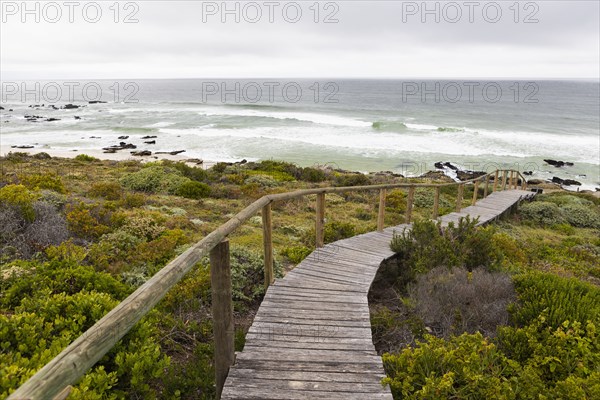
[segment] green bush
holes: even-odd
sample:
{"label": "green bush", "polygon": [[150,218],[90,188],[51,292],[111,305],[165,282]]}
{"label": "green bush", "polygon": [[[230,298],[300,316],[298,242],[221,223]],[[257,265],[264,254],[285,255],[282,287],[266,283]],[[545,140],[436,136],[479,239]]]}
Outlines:
{"label": "green bush", "polygon": [[561,207],[562,210],[566,219],[572,226],[586,228],[593,228],[600,229],[600,212],[589,207],[591,206],[575,204],[568,204]]}
{"label": "green bush", "polygon": [[107,200],[111,200],[115,201],[121,199],[123,190],[120,184],[113,182],[97,182],[92,184],[89,194],[92,197],[99,197],[103,198]]}
{"label": "green bush", "polygon": [[168,160],[163,160],[162,163],[164,166],[173,168],[178,171],[184,176],[192,180],[200,182],[205,182],[208,178],[208,174],[203,168],[199,167],[192,167],[188,165],[184,162],[175,162]]}
{"label": "green bush", "polygon": [[191,199],[199,199],[204,198],[209,196],[211,191],[210,186],[204,183],[193,181],[183,182],[175,191],[174,194],[183,197]]}
{"label": "green bush", "polygon": [[156,193],[162,192],[173,193],[183,184],[191,180],[183,176],[180,171],[170,168],[155,165],[151,165],[136,172],[124,175],[119,182],[128,189],[141,192]]}
{"label": "green bush", "polygon": [[75,157],[75,160],[83,162],[90,162],[101,161],[97,158],[84,154],[80,154]]}
{"label": "green bush", "polygon": [[345,187],[350,186],[354,186],[369,185],[370,183],[369,177],[367,175],[359,173],[342,173],[336,175],[334,179],[334,186]]}
{"label": "green bush", "polygon": [[320,169],[311,167],[303,168],[299,179],[304,181],[316,183],[322,182],[326,180],[326,176],[324,171]]}
{"label": "green bush", "polygon": [[[27,298],[8,315],[0,314],[0,372],[0,395],[4,397],[16,389],[71,342],[117,305],[117,301],[104,293],[82,291],[72,295],[64,293],[52,294],[43,291],[33,298]],[[75,398],[87,398],[133,397],[152,398],[158,394],[153,388],[157,379],[161,377],[169,363],[169,358],[160,354],[159,338],[155,330],[148,322],[144,321],[136,325],[108,354],[92,371],[88,372],[74,389],[73,394]]]}
{"label": "green bush", "polygon": [[387,193],[386,198],[386,208],[393,212],[403,212],[406,208],[406,195],[401,189],[395,189]]}
{"label": "green bush", "polygon": [[501,258],[494,246],[493,239],[494,232],[491,228],[476,229],[477,220],[472,220],[468,217],[460,219],[458,225],[451,223],[442,230],[441,223],[428,220],[414,222],[411,229],[405,230],[401,233],[394,233],[390,248],[402,257],[402,263],[410,267],[412,273],[426,272],[438,266],[455,267],[464,267],[470,271],[478,267],[491,267],[496,265]]}
{"label": "green bush", "polygon": [[543,201],[534,201],[534,202],[523,204],[520,209],[520,214],[525,220],[529,220],[542,225],[550,226],[565,223],[566,219],[562,210],[554,203]]}
{"label": "green bush", "polygon": [[518,294],[519,303],[510,308],[515,322],[521,326],[526,326],[534,321],[545,311],[546,324],[553,328],[558,328],[566,321],[577,321],[583,323],[590,321],[600,326],[600,288],[589,283],[583,282],[575,278],[563,278],[553,274],[538,272],[523,273],[514,277],[515,287]]}
{"label": "green bush", "polygon": [[347,238],[349,238],[356,235],[356,227],[350,222],[333,221],[325,224],[324,229],[324,243],[330,243]]}
{"label": "green bush", "polygon": [[59,175],[47,173],[42,174],[38,174],[24,175],[19,176],[21,183],[27,187],[33,190],[48,189],[62,194],[66,193],[66,189]]}
{"label": "green bush", "polygon": [[35,217],[35,213],[33,207],[33,202],[37,199],[37,195],[28,190],[24,185],[13,185],[11,184],[0,188],[0,204],[4,207],[11,206],[18,207],[25,220],[32,222]]}
{"label": "green bush", "polygon": [[311,254],[312,250],[305,246],[295,246],[291,247],[287,247],[282,250],[281,254],[286,257],[294,264],[298,264],[307,257],[307,256]]}
{"label": "green bush", "polygon": [[383,354],[383,361],[387,376],[382,383],[389,385],[395,398],[400,399],[459,399],[474,398],[485,399],[514,398],[517,387],[515,378],[519,370],[518,363],[510,360],[490,342],[479,333],[471,335],[467,334],[452,338],[448,341],[431,336],[426,336],[426,342],[419,342],[415,348],[408,348],[397,354]]}
{"label": "green bush", "polygon": [[99,210],[97,207],[80,202],[80,203],[73,205],[68,205],[66,217],[68,227],[70,232],[76,236],[86,239],[95,239],[110,231],[110,227],[105,224],[104,217],[104,212]]}

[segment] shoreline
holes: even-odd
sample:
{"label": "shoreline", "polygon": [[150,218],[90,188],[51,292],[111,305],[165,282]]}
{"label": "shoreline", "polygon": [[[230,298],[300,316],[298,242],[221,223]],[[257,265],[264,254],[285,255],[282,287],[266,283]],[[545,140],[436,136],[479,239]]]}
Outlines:
{"label": "shoreline", "polygon": [[79,155],[83,154],[107,161],[131,161],[129,160],[139,161],[143,163],[159,161],[159,160],[182,161],[194,166],[208,169],[214,165],[219,161],[207,160],[202,160],[202,164],[194,161],[199,159],[186,156],[183,153],[175,155],[165,154],[153,154],[149,156],[134,156],[129,153],[129,150],[122,150],[121,152],[109,153],[104,153],[103,150],[88,149],[84,150],[78,149],[67,150],[38,147],[22,149],[20,148],[12,148],[7,145],[0,145],[0,156],[4,157],[11,152],[19,152],[28,153],[34,155],[40,153],[48,153],[51,157],[66,158],[74,158]]}
{"label": "shoreline", "polygon": [[[206,170],[218,163],[220,161],[212,160],[202,160],[202,163],[198,163],[196,158],[189,157],[181,153],[176,155],[164,154],[153,154],[149,156],[132,156],[127,149],[113,153],[105,153],[100,149],[85,149],[87,150],[75,149],[69,150],[38,147],[24,149],[16,148],[12,148],[8,145],[0,145],[0,157],[6,157],[9,152],[21,152],[33,155],[40,153],[46,153],[52,157],[73,159],[80,154],[84,154],[106,161],[139,161],[143,163],[153,162],[162,160],[179,161],[184,162],[190,166],[198,167]],[[584,184],[580,186],[564,186],[556,184],[556,188],[572,192],[589,192],[600,197],[600,192],[595,186]],[[447,169],[433,169],[425,173],[439,172],[456,181],[456,174],[449,173]],[[553,182],[545,181],[542,185],[553,185]],[[420,176],[405,176],[408,178],[415,178]]]}

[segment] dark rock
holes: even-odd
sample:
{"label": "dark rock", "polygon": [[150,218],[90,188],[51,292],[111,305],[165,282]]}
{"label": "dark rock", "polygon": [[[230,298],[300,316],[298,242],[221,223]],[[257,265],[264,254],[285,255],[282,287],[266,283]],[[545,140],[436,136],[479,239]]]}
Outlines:
{"label": "dark rock", "polygon": [[81,107],[78,105],[68,104],[62,107],[64,109],[77,109]]}
{"label": "dark rock", "polygon": [[7,111],[12,112],[13,112],[13,109],[10,109]]}
{"label": "dark rock", "polygon": [[35,147],[31,145],[30,145],[12,145],[11,148],[24,149],[30,149]]}
{"label": "dark rock", "polygon": [[570,186],[575,185],[573,186],[578,186],[582,185],[581,182],[575,180],[569,179],[562,179],[558,177],[552,177],[552,182],[561,185]]}
{"label": "dark rock", "polygon": [[0,110],[4,110],[4,107],[0,106]]}
{"label": "dark rock", "polygon": [[457,170],[457,178],[462,181],[464,181],[471,180],[484,175],[487,174],[483,171],[463,171],[459,170],[458,172]]}
{"label": "dark rock", "polygon": [[140,139],[153,139],[158,137],[156,136],[145,136]]}
{"label": "dark rock", "polygon": [[45,120],[47,122],[60,121],[60,119],[56,118],[49,118]]}
{"label": "dark rock", "polygon": [[539,185],[544,183],[544,181],[540,179],[530,179],[532,180],[528,180],[527,183],[529,185]]}
{"label": "dark rock", "polygon": [[119,136],[118,139],[121,140],[125,140],[129,138],[129,136]]}
{"label": "dark rock", "polygon": [[93,101],[89,101],[89,104],[95,104],[106,103],[106,101],[103,101],[95,100]]}
{"label": "dark rock", "polygon": [[523,175],[530,176],[533,174],[533,171],[523,171]]}
{"label": "dark rock", "polygon": [[51,105],[47,107],[54,109],[52,110],[58,110],[59,108],[54,105]]}
{"label": "dark rock", "polygon": [[154,154],[164,154],[175,155],[185,152],[185,150],[178,150],[180,151],[163,152],[157,152]]}
{"label": "dark rock", "polygon": [[134,156],[148,156],[152,155],[152,152],[148,150],[142,150],[144,151],[139,151],[129,152]]}
{"label": "dark rock", "polygon": [[115,148],[105,148],[103,152],[103,153],[107,153],[111,154],[112,153],[116,153],[117,151],[117,149]]}
{"label": "dark rock", "polygon": [[74,119],[79,120],[82,118],[79,116],[74,116]]}
{"label": "dark rock", "polygon": [[575,163],[557,160],[549,159],[544,159],[545,162],[550,165],[557,167],[569,166],[573,166],[574,164]]}
{"label": "dark rock", "polygon": [[156,144],[156,141],[154,140],[150,141],[146,141],[143,143],[148,144]]}

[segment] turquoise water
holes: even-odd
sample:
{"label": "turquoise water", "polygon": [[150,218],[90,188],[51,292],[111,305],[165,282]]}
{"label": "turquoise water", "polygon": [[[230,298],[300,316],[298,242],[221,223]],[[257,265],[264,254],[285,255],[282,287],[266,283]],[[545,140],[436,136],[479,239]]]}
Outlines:
{"label": "turquoise water", "polygon": [[[2,145],[32,144],[36,146],[60,149],[97,149],[118,143],[118,136],[129,135],[128,141],[153,151],[186,150],[186,155],[210,160],[285,159],[302,165],[329,164],[357,171],[391,170],[413,176],[431,169],[435,161],[450,161],[468,168],[489,170],[502,166],[534,171],[533,177],[545,179],[555,176],[580,180],[586,189],[600,185],[600,87],[598,81],[470,81],[396,80],[280,80],[162,80],[94,81],[91,86],[102,88],[101,97],[92,89],[86,94],[81,89],[87,82],[79,82],[71,98],[64,82],[40,82],[39,98],[21,98],[22,93],[3,81],[1,139]],[[573,162],[575,166],[557,169],[544,163],[544,158]],[[23,117],[28,114],[62,119],[54,122],[29,122]],[[87,107],[71,110],[48,108],[48,104],[64,105],[69,102]],[[156,145],[144,145],[141,137],[148,135],[157,136]],[[108,103],[86,104],[90,99],[101,99]],[[62,98],[57,100],[54,90],[62,87]],[[44,103],[44,108],[32,109],[28,105]],[[35,88],[34,83],[27,81],[27,89]]]}

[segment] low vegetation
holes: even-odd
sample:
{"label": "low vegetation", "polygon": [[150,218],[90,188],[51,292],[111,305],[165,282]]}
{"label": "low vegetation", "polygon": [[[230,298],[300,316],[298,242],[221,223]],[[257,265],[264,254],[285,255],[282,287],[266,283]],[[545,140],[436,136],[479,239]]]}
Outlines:
{"label": "low vegetation", "polygon": [[468,219],[446,229],[427,221],[414,223],[412,231],[397,234],[391,244],[398,257],[382,268],[370,294],[371,314],[375,344],[382,354],[387,376],[383,381],[397,399],[487,398],[510,399],[590,399],[600,397],[600,342],[597,331],[600,324],[600,293],[598,273],[600,263],[599,200],[591,195],[559,193],[539,196],[535,201],[522,205],[520,213],[494,226],[476,229]]}

